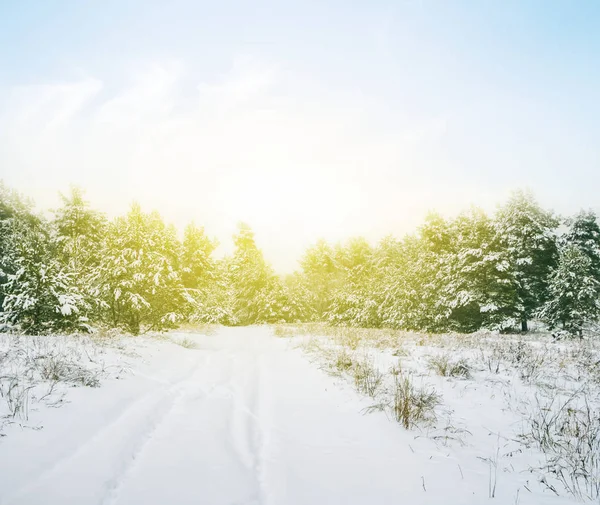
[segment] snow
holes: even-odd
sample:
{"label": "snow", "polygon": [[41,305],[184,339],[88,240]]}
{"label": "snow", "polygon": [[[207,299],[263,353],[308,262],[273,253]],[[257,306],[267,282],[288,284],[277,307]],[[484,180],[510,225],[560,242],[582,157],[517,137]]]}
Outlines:
{"label": "snow", "polygon": [[[523,485],[535,478],[523,471],[510,471],[511,461],[499,461],[495,499],[488,498],[492,464],[484,458],[492,458],[502,443],[499,435],[513,433],[517,416],[504,408],[505,401],[490,382],[433,379],[446,404],[471,433],[462,444],[440,444],[418,431],[404,429],[382,412],[364,413],[372,402],[361,397],[342,380],[326,373],[298,345],[301,338],[276,338],[268,327],[221,328],[216,334],[172,333],[171,339],[191,339],[197,346],[189,350],[167,339],[140,337],[120,340],[118,345],[101,350],[104,363],[130,371],[104,378],[100,388],[79,387],[67,390],[67,401],[58,409],[39,404],[26,422],[6,426],[0,439],[0,505],[88,505],[208,504],[213,505],[417,504],[478,505],[489,502],[500,504],[576,504],[572,498],[555,496],[530,482],[529,491]],[[379,351],[376,356],[382,363],[391,361],[391,355]]]}

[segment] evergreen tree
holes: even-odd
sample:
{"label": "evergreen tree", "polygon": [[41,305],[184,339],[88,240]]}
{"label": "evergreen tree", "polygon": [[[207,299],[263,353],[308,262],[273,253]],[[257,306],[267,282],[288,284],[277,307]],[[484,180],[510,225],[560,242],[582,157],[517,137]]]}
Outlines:
{"label": "evergreen tree", "polygon": [[444,331],[447,327],[447,321],[451,314],[451,309],[443,305],[442,292],[446,281],[446,273],[453,254],[451,222],[436,213],[430,213],[418,231],[418,242],[412,250],[413,263],[407,273],[411,276],[410,283],[412,290],[411,296],[414,306],[412,310],[416,318],[414,322],[417,326],[410,329],[422,328],[431,331]]}
{"label": "evergreen tree", "polygon": [[571,245],[575,246],[590,259],[590,268],[593,276],[600,281],[600,226],[598,222],[597,217],[593,211],[582,211],[566,221],[569,230],[560,238],[560,244],[564,247]]}
{"label": "evergreen tree", "polygon": [[83,190],[73,186],[69,195],[60,195],[63,205],[54,211],[54,218],[51,224],[53,237],[56,243],[56,260],[60,262],[64,271],[68,273],[77,291],[83,298],[85,302],[82,308],[86,311],[80,315],[86,318],[96,318],[102,309],[102,305],[98,295],[98,287],[94,281],[99,264],[107,223],[104,215],[90,208],[89,202],[85,200]]}
{"label": "evergreen tree", "polygon": [[215,279],[215,265],[211,255],[217,246],[216,242],[210,240],[206,235],[203,228],[198,228],[193,222],[185,228],[184,235],[181,260],[180,260],[182,272],[182,282],[186,288],[197,290],[205,290]]}
{"label": "evergreen tree", "polygon": [[511,269],[514,274],[514,287],[517,294],[517,302],[512,309],[518,314],[522,331],[528,331],[528,321],[544,303],[548,298],[548,290],[549,274],[556,265],[558,256],[555,230],[559,223],[552,213],[544,210],[536,203],[531,194],[520,191],[514,193],[506,204],[500,208],[495,221],[496,230],[501,246],[508,254]]}
{"label": "evergreen tree", "polygon": [[22,242],[22,238],[27,231],[40,226],[41,222],[39,216],[34,215],[32,210],[33,206],[32,202],[26,200],[14,191],[8,188],[0,181],[0,308],[5,298],[5,290],[3,287],[7,280],[7,276],[11,274],[15,274],[18,269],[17,261],[18,257],[17,252],[17,246]]}
{"label": "evergreen tree", "polygon": [[313,293],[307,283],[305,276],[302,273],[297,272],[286,276],[283,281],[283,285],[285,289],[285,294],[287,307],[283,313],[283,317],[286,322],[310,322],[316,320],[317,316],[315,307],[316,305]]}
{"label": "evergreen tree", "polygon": [[85,277],[88,270],[97,266],[99,259],[99,254],[105,231],[106,221],[103,215],[89,207],[89,202],[84,199],[84,193],[80,188],[72,187],[69,196],[60,194],[63,205],[54,211],[54,219],[52,223],[57,242],[59,258],[68,266],[70,271],[80,277]]}
{"label": "evergreen tree", "polygon": [[192,302],[186,295],[179,273],[180,244],[177,240],[174,228],[166,226],[158,213],[144,214],[138,205],[134,204],[127,216],[116,218],[109,226],[100,264],[97,270],[97,280],[109,320],[112,325],[126,327],[132,334],[138,334],[143,328],[160,329],[171,326],[181,319],[185,310],[185,304]]}
{"label": "evergreen tree", "polygon": [[371,284],[374,272],[373,249],[364,238],[355,238],[350,240],[344,245],[338,245],[335,250],[335,261],[338,271],[339,285],[332,300],[327,316],[330,322],[336,324],[347,324],[356,326],[371,327],[379,326],[379,320],[376,300],[374,298]]}
{"label": "evergreen tree", "polygon": [[233,323],[243,325],[264,322],[265,314],[270,311],[265,305],[270,303],[267,293],[272,286],[271,281],[272,273],[254,239],[254,234],[248,225],[240,223],[238,233],[234,237],[235,251],[229,263],[229,277],[233,291]]}
{"label": "evergreen tree", "polygon": [[308,248],[300,262],[307,289],[310,290],[315,316],[318,320],[324,319],[326,314],[330,309],[331,304],[337,288],[340,283],[340,272],[335,253],[332,247],[325,240],[320,240],[312,247]]}
{"label": "evergreen tree", "polygon": [[41,220],[36,223],[20,229],[10,239],[11,272],[5,272],[3,276],[5,280],[2,287],[4,295],[1,322],[19,326],[28,333],[44,333],[49,331],[90,329],[86,315],[89,307],[83,295],[76,285],[73,274],[58,261],[56,253],[56,244],[51,241],[48,224]]}
{"label": "evergreen tree", "polygon": [[218,278],[217,264],[211,256],[217,244],[206,236],[203,228],[197,228],[193,222],[185,228],[180,260],[181,278],[189,299],[187,319],[193,322],[205,322],[210,323],[225,322],[227,310],[224,296],[227,292],[222,289],[222,279]]}
{"label": "evergreen tree", "polygon": [[540,311],[540,317],[546,321],[551,328],[561,327],[570,333],[582,336],[584,327],[586,323],[598,320],[600,313],[600,283],[594,271],[592,261],[585,251],[574,245],[567,245],[561,251],[558,265],[551,276],[549,286],[549,292],[550,296]]}
{"label": "evergreen tree", "polygon": [[517,301],[517,294],[515,288],[515,281],[507,253],[502,248],[495,233],[493,222],[482,210],[474,208],[469,212],[463,213],[450,224],[450,252],[446,255],[441,271],[443,277],[440,304],[443,313],[448,314],[448,328],[456,331],[471,332],[483,327],[502,330],[511,325],[516,314],[513,309]]}
{"label": "evergreen tree", "polygon": [[426,243],[417,235],[407,235],[403,240],[392,247],[388,247],[386,253],[390,255],[383,279],[381,291],[383,296],[383,300],[379,310],[381,315],[382,325],[398,329],[413,330],[433,330],[436,326],[435,304],[438,298],[436,291],[436,274],[437,258],[428,248]]}

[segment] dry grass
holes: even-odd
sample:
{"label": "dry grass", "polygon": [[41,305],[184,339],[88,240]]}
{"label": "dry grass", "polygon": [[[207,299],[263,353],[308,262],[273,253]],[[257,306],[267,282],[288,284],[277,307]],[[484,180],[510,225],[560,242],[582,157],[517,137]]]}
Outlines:
{"label": "dry grass", "polygon": [[568,395],[554,395],[541,399],[538,394],[529,406],[526,422],[526,429],[522,436],[523,441],[528,445],[533,445],[544,453],[545,463],[539,470],[543,474],[552,476],[561,483],[568,492],[579,499],[600,500],[600,409],[591,405],[588,394],[584,389]]}
{"label": "dry grass", "polygon": [[396,421],[402,424],[404,428],[409,429],[424,424],[429,424],[434,423],[437,417],[434,409],[441,403],[441,398],[433,388],[416,387],[413,378],[410,374],[401,372],[394,375],[394,386],[392,393],[391,410]]}
{"label": "dry grass", "polygon": [[[0,343],[0,428],[7,423],[28,421],[29,417],[30,405],[42,402],[48,405],[56,406],[61,404],[66,386],[71,387],[75,386],[98,387],[103,378],[111,376],[118,377],[125,369],[121,367],[107,367],[104,361],[108,337],[98,336],[83,336],[57,337],[53,336],[29,337],[14,335],[1,335]],[[102,344],[97,343],[102,338]]]}
{"label": "dry grass", "polygon": [[197,343],[193,339],[186,337],[179,339],[172,339],[173,342],[178,345],[184,348],[189,349],[195,349],[198,347]]}
{"label": "dry grass", "polygon": [[428,362],[428,368],[441,376],[448,377],[470,378],[472,369],[467,360],[463,358],[454,361],[448,354],[443,354],[437,356],[431,357]]}
{"label": "dry grass", "polygon": [[[327,370],[350,381],[359,392],[377,401],[368,411],[388,411],[404,428],[426,427],[427,437],[446,444],[449,440],[464,443],[462,439],[469,431],[448,421],[446,428],[439,426],[447,412],[441,406],[441,396],[430,386],[416,384],[416,373],[422,373],[422,357],[430,356],[425,364],[428,369],[443,377],[469,378],[477,370],[502,375],[497,379],[483,378],[501,389],[506,399],[506,407],[523,422],[523,433],[514,432],[508,443],[515,444],[507,454],[516,454],[524,450],[523,445],[540,451],[540,467],[530,469],[538,474],[539,481],[555,494],[566,492],[579,499],[600,501],[600,340],[558,341],[549,334],[533,332],[527,335],[504,335],[482,332],[469,335],[447,334],[442,335],[313,325],[296,325],[283,331],[293,335],[311,335],[304,348],[326,364]],[[489,464],[489,497],[495,497],[500,453],[497,449],[492,457],[480,458]],[[395,363],[385,372],[380,372],[371,358],[364,358],[374,349],[383,349],[382,358],[385,363]],[[471,390],[465,387],[464,394]]]}
{"label": "dry grass", "polygon": [[384,375],[380,371],[378,367],[374,364],[373,360],[365,356],[360,360],[356,361],[351,368],[355,387],[359,392],[372,398],[376,397],[382,387],[384,379]]}

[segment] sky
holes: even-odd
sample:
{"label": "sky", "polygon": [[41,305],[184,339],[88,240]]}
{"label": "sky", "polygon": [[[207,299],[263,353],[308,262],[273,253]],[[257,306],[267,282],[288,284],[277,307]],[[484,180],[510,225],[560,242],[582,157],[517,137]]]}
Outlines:
{"label": "sky", "polygon": [[221,242],[221,254],[231,251],[231,236],[241,220],[251,225],[266,257],[280,273],[293,270],[306,247],[320,238],[336,241],[359,235],[375,241],[389,234],[400,236],[415,229],[431,209],[449,216],[474,204],[492,212],[515,188],[530,188],[542,205],[565,215],[586,207],[600,211],[600,1],[522,0],[269,1],[127,0],[84,1],[0,0],[0,180],[35,200],[40,210],[54,208],[71,184],[83,187],[92,205],[112,216],[126,212],[133,200],[149,211],[155,209],[180,228],[192,220]]}

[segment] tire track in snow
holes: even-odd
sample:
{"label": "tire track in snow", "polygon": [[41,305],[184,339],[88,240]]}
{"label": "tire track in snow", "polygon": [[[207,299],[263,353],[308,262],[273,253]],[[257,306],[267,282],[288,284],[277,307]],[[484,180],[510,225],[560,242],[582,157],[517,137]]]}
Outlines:
{"label": "tire track in snow", "polygon": [[267,383],[264,378],[264,359],[262,355],[258,355],[254,364],[240,373],[239,365],[234,367],[234,372],[238,377],[233,393],[232,411],[230,418],[230,430],[233,442],[233,447],[238,457],[244,466],[254,473],[254,477],[256,484],[256,496],[248,504],[267,505],[268,501],[266,470],[267,455],[265,420],[263,416],[263,408],[265,388]]}
{"label": "tire track in snow", "polygon": [[[100,505],[112,505],[118,502],[119,495],[119,491],[144,451],[145,447],[152,441],[154,435],[165,422],[172,413],[177,404],[181,402],[187,392],[184,386],[189,383],[193,384],[196,383],[195,378],[200,372],[197,366],[194,371],[189,377],[178,384],[178,390],[176,396],[172,398],[169,408],[157,415],[149,429],[145,430],[144,436],[140,440],[138,444],[131,453],[131,459],[124,462],[122,467],[115,477],[106,486],[106,493]],[[209,360],[208,358],[205,364],[208,364]]]}
{"label": "tire track in snow", "polygon": [[267,468],[268,458],[268,436],[271,425],[271,421],[268,416],[268,412],[265,406],[268,399],[268,392],[269,382],[266,373],[267,369],[264,363],[264,355],[258,355],[258,393],[256,403],[256,408],[257,414],[254,419],[256,446],[256,473],[259,489],[260,505],[268,505],[269,501],[269,495],[268,491],[269,487]]}
{"label": "tire track in snow", "polygon": [[[144,395],[138,399],[113,420],[91,436],[78,448],[69,454],[58,460],[27,485],[16,490],[12,495],[0,502],[2,505],[47,503],[46,502],[77,505],[97,494],[99,503],[105,503],[107,493],[111,494],[121,480],[123,475],[163,420],[173,408],[184,392],[183,385],[199,371],[200,356],[195,364],[175,382]],[[74,478],[79,480],[77,488],[85,490],[85,496],[77,496],[70,485]],[[86,470],[88,461],[94,461],[95,465],[93,474]],[[83,481],[88,481],[88,485],[81,485]],[[51,491],[57,496],[48,496]],[[103,471],[98,475],[99,468]]]}
{"label": "tire track in snow", "polygon": [[256,463],[255,449],[253,439],[252,419],[255,414],[255,402],[254,397],[256,393],[256,376],[253,369],[243,369],[240,364],[240,360],[235,359],[234,363],[232,383],[232,410],[230,414],[230,430],[234,449],[238,458],[247,469],[254,470]]}
{"label": "tire track in snow", "polygon": [[[155,426],[153,430],[148,433],[145,441],[132,456],[132,460],[119,474],[113,485],[109,487],[101,505],[114,505],[120,502],[121,492],[138,463],[144,461],[144,453],[153,440],[155,434],[169,424],[169,420],[173,419],[177,407],[185,400],[190,403],[194,403],[200,400],[209,400],[215,396],[222,396],[225,390],[231,398],[231,392],[229,388],[231,381],[231,373],[226,373],[224,379],[218,380],[206,389],[197,387],[205,382],[201,379],[211,372],[212,356],[208,355],[200,367],[196,367],[194,373],[180,384],[180,391],[172,406]],[[213,365],[219,371],[223,372],[222,363],[218,362]]]}

